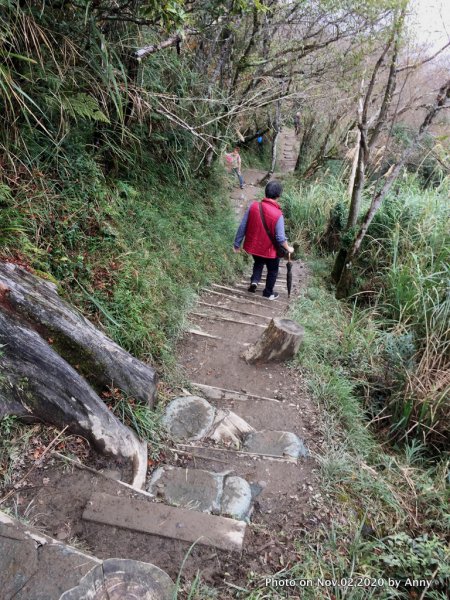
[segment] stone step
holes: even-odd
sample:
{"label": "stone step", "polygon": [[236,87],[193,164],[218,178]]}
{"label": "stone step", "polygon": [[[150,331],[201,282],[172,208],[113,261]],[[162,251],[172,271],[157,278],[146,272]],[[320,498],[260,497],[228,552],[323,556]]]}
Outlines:
{"label": "stone step", "polygon": [[119,497],[101,493],[94,493],[89,501],[83,514],[83,519],[89,521],[106,525],[173,539],[185,542],[202,544],[225,550],[238,552],[242,550],[246,526],[245,522],[186,509],[169,506],[154,502],[146,502],[141,499]]}
{"label": "stone step", "polygon": [[163,419],[163,423],[171,436],[179,442],[191,442],[212,440],[219,444],[232,445],[240,452],[248,453],[255,456],[285,458],[294,460],[307,456],[307,450],[303,442],[296,434],[286,431],[275,431],[267,430],[257,431],[244,420],[232,411],[216,408],[204,399],[198,396],[185,396],[173,399],[166,409]]}
{"label": "stone step", "polygon": [[209,440],[233,445],[238,448],[243,436],[254,431],[252,427],[232,411],[217,409],[204,399],[198,396],[189,395],[176,398],[170,402],[165,411],[163,418],[163,423],[171,437],[177,441],[186,441]]}
{"label": "stone step", "polygon": [[252,505],[252,492],[250,486],[244,478],[233,475],[229,472],[215,473],[201,469],[176,467],[165,464],[154,472],[147,486],[147,491],[161,501],[168,504],[207,513],[218,514],[240,520],[247,520],[250,516]]}

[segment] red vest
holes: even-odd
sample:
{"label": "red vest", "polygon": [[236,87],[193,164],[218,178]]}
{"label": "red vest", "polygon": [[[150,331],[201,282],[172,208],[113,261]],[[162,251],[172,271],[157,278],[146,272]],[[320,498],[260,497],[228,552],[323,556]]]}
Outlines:
{"label": "red vest", "polygon": [[[260,202],[253,202],[250,208],[245,234],[245,239],[243,247],[247,253],[265,258],[276,258],[276,250],[263,225],[261,219],[259,206]],[[269,230],[275,239],[275,226],[282,213],[280,206],[274,199],[265,198],[262,202],[262,206],[266,223]]]}

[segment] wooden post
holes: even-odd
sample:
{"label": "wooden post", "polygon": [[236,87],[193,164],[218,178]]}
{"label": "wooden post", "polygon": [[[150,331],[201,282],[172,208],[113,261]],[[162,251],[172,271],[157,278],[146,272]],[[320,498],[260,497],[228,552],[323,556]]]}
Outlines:
{"label": "wooden post", "polygon": [[303,339],[304,331],[303,327],[291,320],[283,318],[274,318],[269,324],[267,328],[257,342],[252,346],[248,348],[242,357],[249,363],[253,363],[275,361],[283,361],[291,359],[297,352]]}

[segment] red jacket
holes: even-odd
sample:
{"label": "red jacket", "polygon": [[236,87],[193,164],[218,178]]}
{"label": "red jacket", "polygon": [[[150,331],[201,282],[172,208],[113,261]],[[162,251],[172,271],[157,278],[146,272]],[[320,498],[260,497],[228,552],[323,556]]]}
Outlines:
{"label": "red jacket", "polygon": [[[264,227],[261,219],[259,205],[260,203],[256,201],[250,206],[247,224],[245,232],[245,239],[243,247],[247,253],[265,258],[276,258],[277,255],[276,250]],[[275,226],[282,213],[280,206],[274,199],[264,198],[262,202],[262,206],[265,219],[268,228],[273,238],[275,238]]]}

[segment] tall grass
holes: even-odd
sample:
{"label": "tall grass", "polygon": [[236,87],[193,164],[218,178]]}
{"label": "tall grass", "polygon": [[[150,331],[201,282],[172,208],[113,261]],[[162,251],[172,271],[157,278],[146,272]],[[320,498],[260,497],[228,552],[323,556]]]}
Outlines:
{"label": "tall grass", "polygon": [[[401,439],[417,436],[424,441],[444,445],[449,442],[450,418],[450,318],[450,231],[449,180],[444,180],[438,188],[423,189],[417,177],[409,176],[398,184],[375,217],[364,241],[358,265],[358,291],[353,300],[358,308],[370,310],[379,329],[384,333],[386,384],[391,398],[388,410],[392,417],[392,434]],[[290,240],[296,241],[301,248],[324,252],[323,239],[331,214],[343,225],[346,219],[347,204],[345,187],[340,179],[324,178],[307,187],[292,180],[287,192],[285,201]]]}

